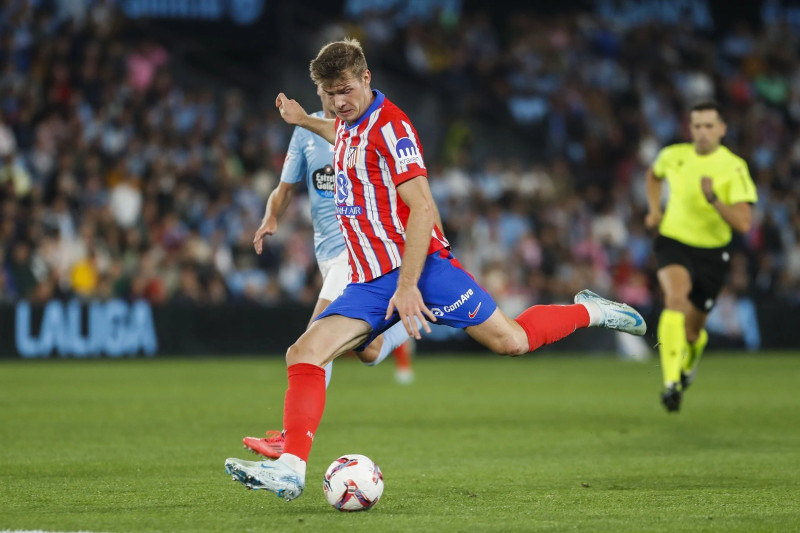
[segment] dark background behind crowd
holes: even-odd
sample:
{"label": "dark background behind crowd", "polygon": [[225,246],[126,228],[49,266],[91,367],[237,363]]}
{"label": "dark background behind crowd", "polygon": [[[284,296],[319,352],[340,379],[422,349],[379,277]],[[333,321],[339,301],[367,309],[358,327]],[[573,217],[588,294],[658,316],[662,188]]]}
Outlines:
{"label": "dark background behind crowd", "polygon": [[391,1],[386,9],[351,9],[356,1],[330,9],[279,7],[270,28],[290,22],[291,32],[242,29],[242,43],[185,24],[129,19],[112,0],[0,0],[0,302],[44,301],[57,297],[145,299],[155,304],[209,305],[238,302],[260,305],[315,301],[320,287],[306,197],[296,197],[277,235],[269,239],[263,255],[253,253],[252,236],[263,214],[265,199],[277,182],[291,132],[274,110],[274,96],[282,89],[312,111],[320,105],[307,74],[307,64],[323,43],[349,35],[363,41],[374,84],[407,111],[421,134],[432,189],[445,223],[445,232],[462,262],[512,315],[534,303],[564,302],[585,286],[651,312],[659,303],[650,236],[644,228],[644,171],[663,145],[688,140],[686,108],[698,100],[714,98],[722,104],[729,129],[724,143],[747,160],[759,194],[753,230],[735,240],[731,277],[710,326],[745,337],[748,301],[779,298],[800,302],[800,33],[787,23],[755,17],[712,26],[699,15],[673,22],[611,20],[592,9],[549,10],[487,9],[456,1],[408,17]]}

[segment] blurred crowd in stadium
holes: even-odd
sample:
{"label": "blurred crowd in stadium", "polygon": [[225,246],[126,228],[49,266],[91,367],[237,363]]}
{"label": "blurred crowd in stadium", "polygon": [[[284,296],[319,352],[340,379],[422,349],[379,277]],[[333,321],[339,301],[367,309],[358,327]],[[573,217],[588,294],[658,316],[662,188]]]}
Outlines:
{"label": "blurred crowd in stadium", "polygon": [[[412,77],[430,80],[465,116],[500,116],[538,147],[535,156],[473,158],[470,130],[457,118],[442,117],[449,129],[439,157],[428,161],[431,186],[445,221],[445,231],[462,261],[511,315],[535,302],[563,302],[582,287],[591,287],[646,311],[658,304],[650,237],[642,225],[646,206],[643,174],[661,146],[688,138],[685,109],[700,98],[721,100],[728,124],[727,146],[747,160],[759,192],[755,228],[736,244],[731,281],[719,305],[740,295],[784,296],[800,302],[800,60],[797,34],[782,26],[753,30],[742,24],[716,40],[680,27],[617,28],[587,14],[540,17],[515,13],[500,27],[482,13],[465,13],[460,19],[436,18],[397,29],[379,16],[329,24],[320,34],[336,38],[346,33],[363,39],[369,61],[389,63]],[[41,301],[57,296],[145,298],[154,303],[314,302],[319,285],[307,208],[302,196],[293,203],[282,231],[268,242],[264,256],[252,253],[252,236],[262,216],[266,196],[275,185],[291,131],[268,105],[252,106],[239,90],[189,90],[176,75],[167,45],[148,39],[123,39],[118,12],[110,0],[76,3],[80,9],[63,12],[44,2],[2,0],[0,10],[0,302]]]}

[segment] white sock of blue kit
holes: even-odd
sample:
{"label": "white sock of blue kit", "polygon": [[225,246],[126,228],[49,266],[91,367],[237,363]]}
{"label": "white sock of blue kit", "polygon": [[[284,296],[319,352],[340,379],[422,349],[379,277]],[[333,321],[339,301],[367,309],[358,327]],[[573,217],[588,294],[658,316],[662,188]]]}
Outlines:
{"label": "white sock of blue kit", "polygon": [[325,373],[325,388],[327,389],[331,380],[332,374],[332,369],[333,361],[331,361],[324,367]]}
{"label": "white sock of blue kit", "polygon": [[[377,359],[373,362],[367,364],[367,366],[373,366],[377,365],[387,358],[394,350],[410,338],[402,322],[399,322],[383,333],[383,343]],[[418,318],[417,320],[416,318],[418,327],[421,328],[422,326]]]}

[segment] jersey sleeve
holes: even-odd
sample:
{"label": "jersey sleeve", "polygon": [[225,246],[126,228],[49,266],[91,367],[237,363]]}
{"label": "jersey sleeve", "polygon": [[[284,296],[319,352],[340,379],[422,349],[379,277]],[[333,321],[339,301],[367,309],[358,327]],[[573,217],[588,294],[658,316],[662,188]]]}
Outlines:
{"label": "jersey sleeve", "polygon": [[725,200],[729,204],[733,204],[742,202],[753,203],[757,202],[757,191],[754,183],[751,177],[746,163],[742,159],[738,158],[733,167],[732,176],[730,180]]}
{"label": "jersey sleeve", "polygon": [[298,183],[304,181],[307,173],[307,165],[306,158],[303,151],[309,137],[305,130],[296,126],[291,138],[281,173],[280,181],[287,183]]}
{"label": "jersey sleeve", "polygon": [[394,117],[381,127],[376,142],[378,151],[386,160],[393,183],[397,186],[410,179],[420,176],[427,177],[427,170],[424,163],[422,148],[416,131],[406,117]]}
{"label": "jersey sleeve", "polygon": [[668,170],[672,163],[674,150],[673,146],[668,146],[660,150],[653,165],[653,173],[657,179],[663,179],[666,175]]}

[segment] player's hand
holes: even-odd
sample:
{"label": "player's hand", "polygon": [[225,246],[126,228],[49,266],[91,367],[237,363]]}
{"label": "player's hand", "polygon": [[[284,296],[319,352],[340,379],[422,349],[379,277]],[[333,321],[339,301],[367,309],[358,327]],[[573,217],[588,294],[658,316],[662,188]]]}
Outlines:
{"label": "player's hand", "polygon": [[713,183],[710,177],[706,176],[701,176],[701,188],[704,195],[706,199],[709,203],[713,203],[717,198],[714,192],[713,187]]}
{"label": "player's hand", "polygon": [[436,317],[425,305],[421,293],[416,285],[412,285],[408,286],[399,284],[394,294],[389,302],[385,319],[389,321],[395,308],[408,334],[418,340],[422,338],[421,337],[417,321],[418,319],[426,333],[432,333],[426,317],[433,322],[437,321]]}
{"label": "player's hand", "polygon": [[274,217],[270,217],[263,220],[261,225],[257,230],[254,237],[253,242],[256,253],[260,255],[263,249],[263,241],[266,236],[274,234],[277,229],[278,225],[277,219]]}
{"label": "player's hand", "polygon": [[645,227],[648,229],[657,229],[663,217],[663,213],[660,211],[649,211],[645,217]]}
{"label": "player's hand", "polygon": [[279,93],[276,99],[276,106],[285,122],[291,125],[299,125],[303,118],[307,116],[307,114],[297,101],[290,99],[283,93]]}

